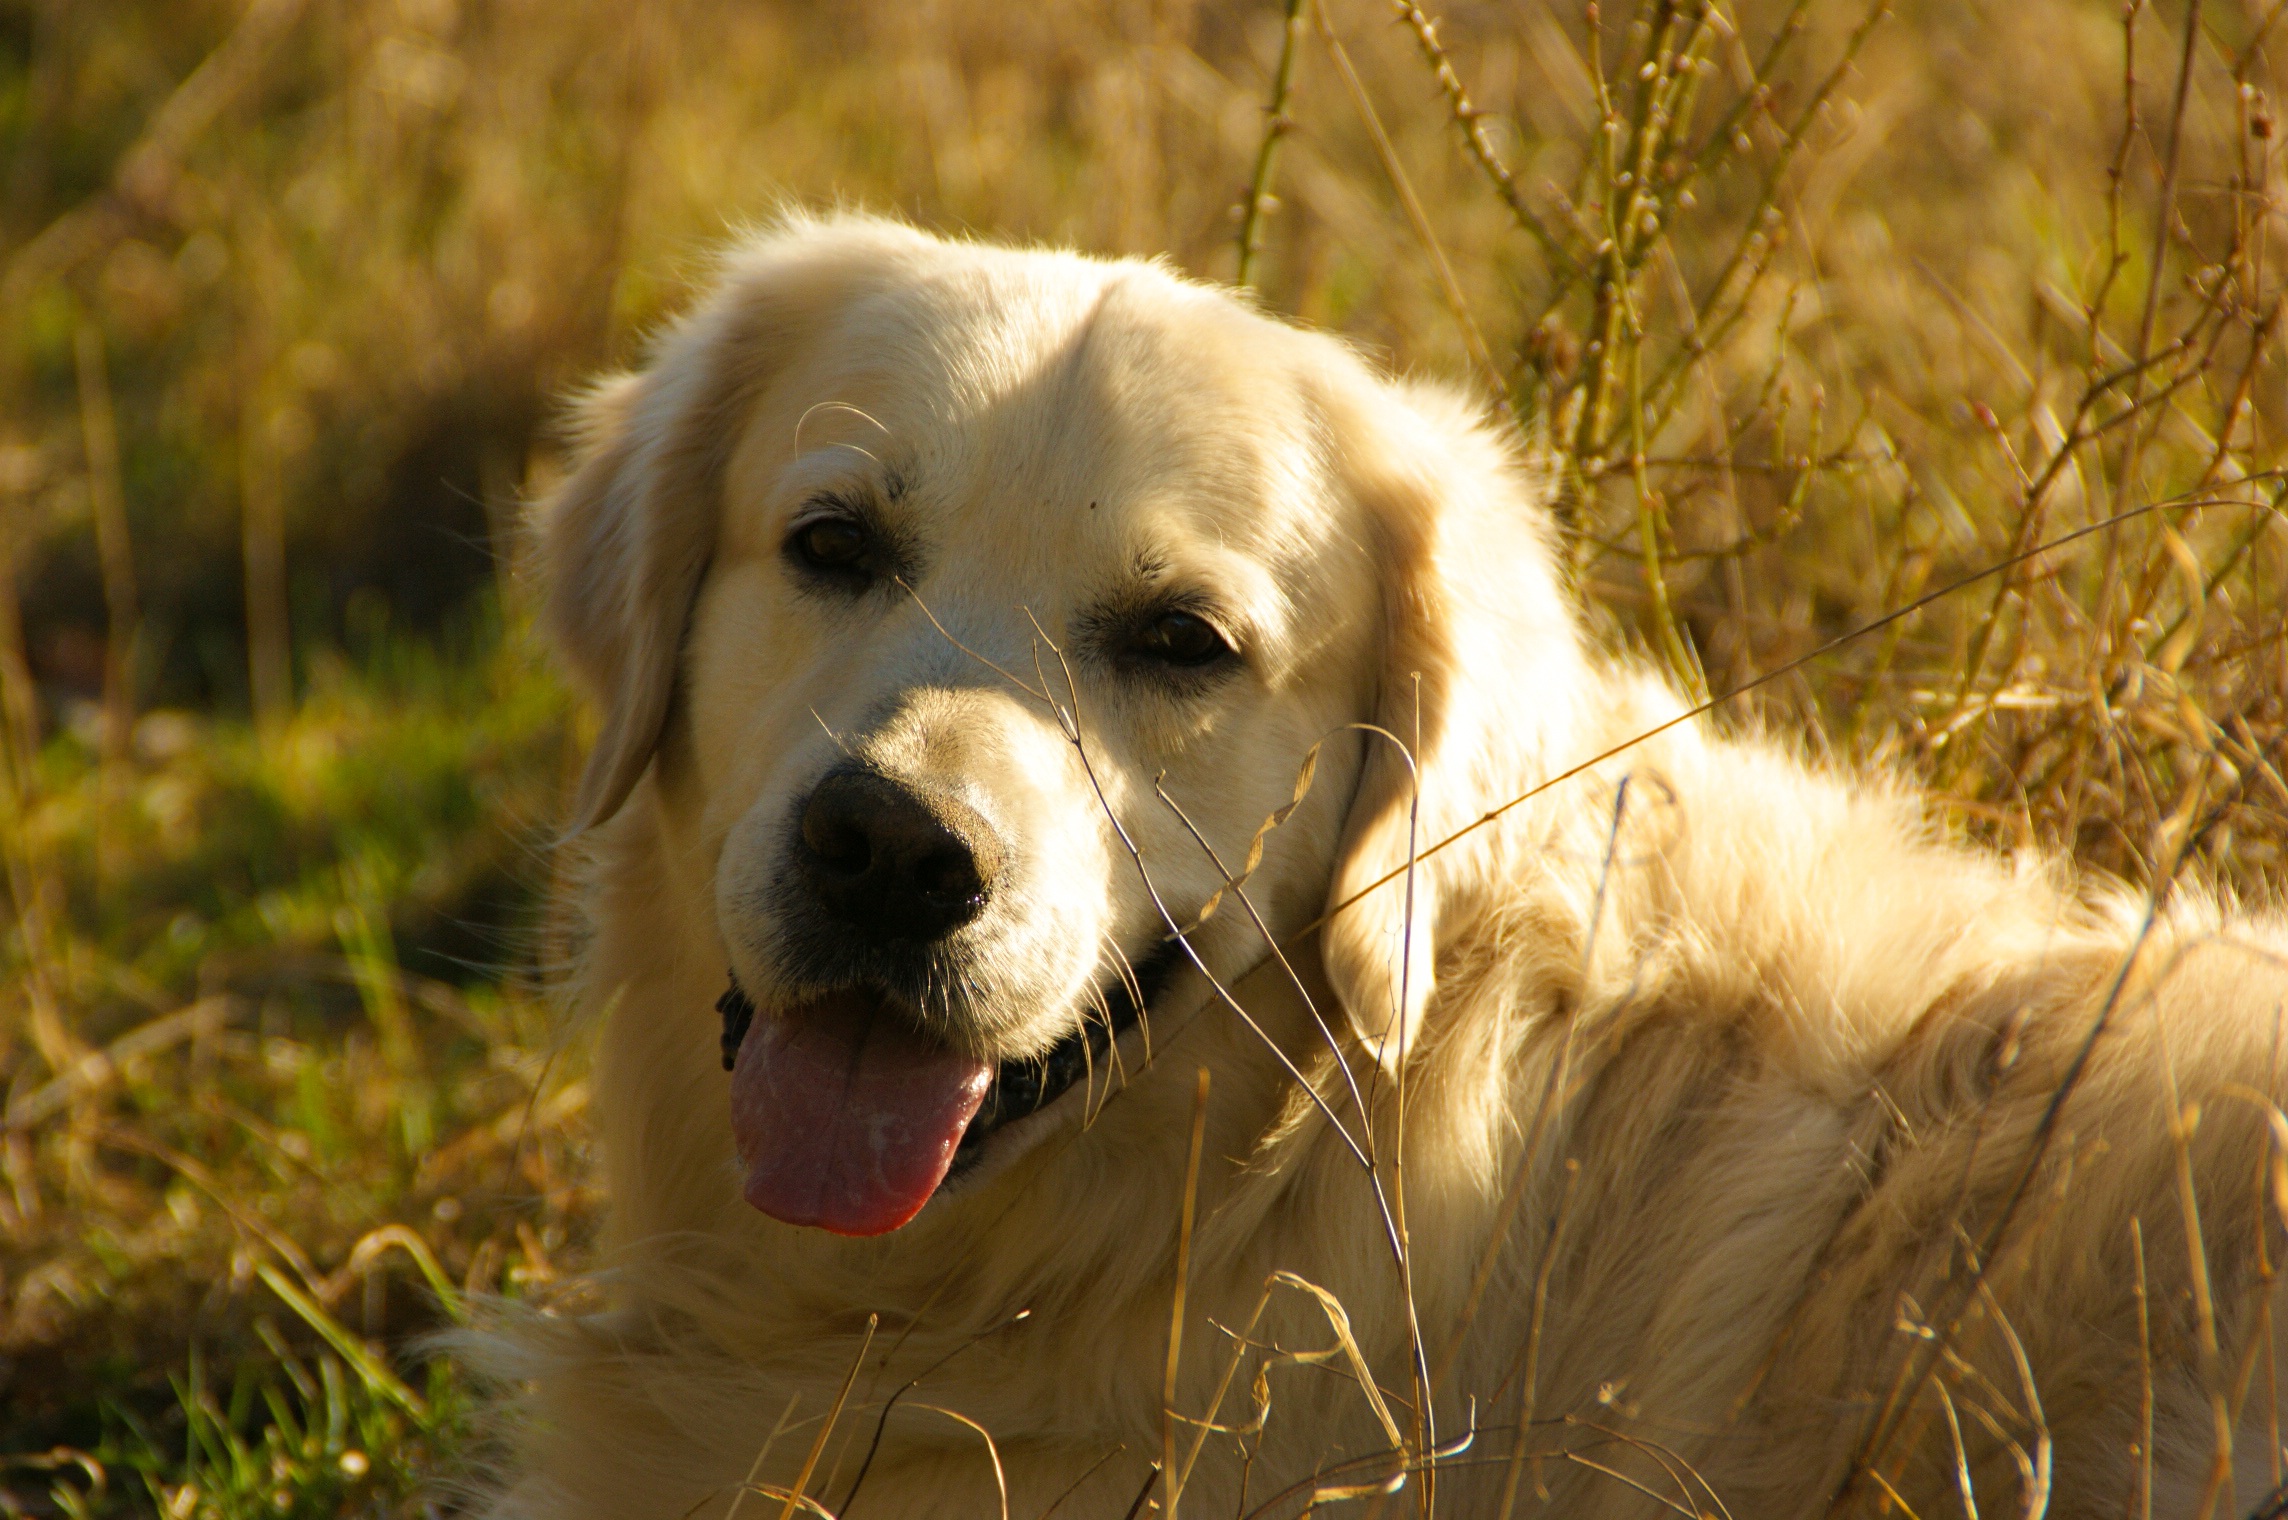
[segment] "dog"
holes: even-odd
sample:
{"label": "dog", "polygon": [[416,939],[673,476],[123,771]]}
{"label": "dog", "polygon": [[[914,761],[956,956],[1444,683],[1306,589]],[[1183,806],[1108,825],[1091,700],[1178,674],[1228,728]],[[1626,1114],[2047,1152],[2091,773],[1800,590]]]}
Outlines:
{"label": "dog", "polygon": [[508,1455],[488,1513],[528,1517],[1296,1515],[1315,1508],[1458,1515],[2282,1514],[2274,1276],[2283,1252],[2288,924],[2183,886],[2157,898],[1941,841],[1907,784],[1819,768],[1772,740],[1717,729],[1637,661],[1593,648],[1571,603],[1531,464],[1457,392],[1379,376],[1349,348],[1154,264],[942,240],[895,221],[789,216],[729,253],[708,296],[581,406],[577,465],[538,513],[548,630],[601,717],[574,807],[575,1006],[596,1022],[593,1110],[609,1202],[591,1313],[499,1312],[474,1349],[501,1387]]}

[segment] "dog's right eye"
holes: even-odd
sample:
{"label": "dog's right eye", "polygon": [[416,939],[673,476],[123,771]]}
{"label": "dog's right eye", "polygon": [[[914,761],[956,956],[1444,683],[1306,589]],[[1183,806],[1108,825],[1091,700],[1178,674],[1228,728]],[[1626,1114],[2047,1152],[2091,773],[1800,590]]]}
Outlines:
{"label": "dog's right eye", "polygon": [[872,546],[871,536],[863,526],[846,518],[826,517],[812,520],[795,528],[787,541],[787,551],[801,566],[815,572],[845,577],[865,574]]}
{"label": "dog's right eye", "polygon": [[1178,669],[1190,669],[1205,666],[1231,653],[1231,647],[1213,624],[1196,614],[1182,609],[1166,611],[1137,632],[1132,645],[1134,652],[1141,657]]}

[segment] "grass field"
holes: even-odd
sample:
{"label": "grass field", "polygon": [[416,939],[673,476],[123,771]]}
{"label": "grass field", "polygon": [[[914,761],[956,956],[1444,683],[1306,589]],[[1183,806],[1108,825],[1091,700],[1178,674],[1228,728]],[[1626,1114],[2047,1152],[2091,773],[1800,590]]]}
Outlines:
{"label": "grass field", "polygon": [[422,1345],[471,1292],[571,1296],[598,1201],[585,1180],[582,1050],[548,1013],[550,835],[584,729],[531,636],[512,524],[559,464],[547,418],[579,376],[640,354],[642,333],[703,279],[711,246],[781,204],[861,203],[948,230],[1162,256],[1411,367],[1473,378],[1547,461],[1579,584],[1607,641],[1640,647],[1686,687],[1846,761],[1912,769],[1947,828],[2155,886],[2186,872],[2275,900],[2288,878],[2288,369],[2280,337],[2282,0],[1476,3],[1085,0],[1054,6],[687,1],[577,9],[522,0],[0,0],[0,835],[12,919],[0,945],[0,1514],[419,1514],[479,1448],[468,1387]]}

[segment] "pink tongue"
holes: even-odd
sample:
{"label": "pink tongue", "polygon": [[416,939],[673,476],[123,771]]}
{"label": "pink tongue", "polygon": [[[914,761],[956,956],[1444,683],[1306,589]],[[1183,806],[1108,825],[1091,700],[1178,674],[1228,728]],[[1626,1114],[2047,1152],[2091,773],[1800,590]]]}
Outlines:
{"label": "pink tongue", "polygon": [[916,1215],[942,1181],[967,1125],[980,1105],[994,1074],[988,1065],[923,1041],[861,993],[842,993],[777,1013],[757,1011],[735,1058],[731,1087],[732,1125],[739,1155],[747,1168],[744,1198],[775,1219],[852,1236],[873,1236],[896,1229]]}

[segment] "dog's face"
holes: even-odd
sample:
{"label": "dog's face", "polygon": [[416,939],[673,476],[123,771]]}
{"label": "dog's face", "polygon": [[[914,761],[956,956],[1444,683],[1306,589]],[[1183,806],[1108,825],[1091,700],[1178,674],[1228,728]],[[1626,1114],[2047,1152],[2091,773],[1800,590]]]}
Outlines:
{"label": "dog's face", "polygon": [[[1388,705],[1393,563],[1424,552],[1343,462],[1381,421],[1341,386],[1357,368],[1340,350],[1147,267],[953,246],[863,222],[783,239],[664,346],[651,371],[599,403],[606,435],[551,523],[556,628],[612,711],[587,787],[591,814],[612,812],[658,748],[655,793],[679,862],[704,873],[733,987],[724,1000],[733,1128],[752,1204],[787,1221],[870,1235],[902,1225],[952,1177],[975,1176],[1113,1092],[1148,1047],[1156,998],[1175,981],[1205,997],[1197,966],[1229,979],[1325,907],[1360,788],[1363,722]],[[1246,892],[1194,923],[1249,858],[1259,825],[1290,802],[1316,748],[1315,784],[1264,843]],[[1388,952],[1368,929],[1362,965]]]}
{"label": "dog's face", "polygon": [[[747,422],[726,473],[721,538],[692,622],[687,673],[695,793],[714,854],[717,921],[740,987],[758,1014],[733,1056],[750,1200],[782,1217],[862,1233],[904,1222],[951,1161],[966,1168],[1066,1085],[1106,1093],[1111,1047],[1178,967],[1170,929],[1189,923],[1222,881],[1207,845],[1237,872],[1255,826],[1289,798],[1302,757],[1364,702],[1366,629],[1326,609],[1373,603],[1367,556],[1312,496],[1324,473],[1293,399],[1232,384],[1280,380],[1275,367],[1233,362],[1251,323],[1217,304],[1171,307],[1165,282],[1035,291],[964,269],[859,301]],[[1339,813],[1323,804],[1281,835],[1266,908],[1289,928],[1319,907],[1273,885],[1323,875]],[[1260,940],[1236,906],[1195,948]]]}

